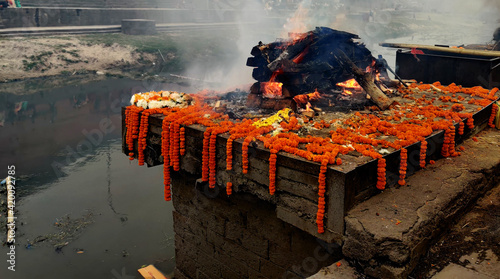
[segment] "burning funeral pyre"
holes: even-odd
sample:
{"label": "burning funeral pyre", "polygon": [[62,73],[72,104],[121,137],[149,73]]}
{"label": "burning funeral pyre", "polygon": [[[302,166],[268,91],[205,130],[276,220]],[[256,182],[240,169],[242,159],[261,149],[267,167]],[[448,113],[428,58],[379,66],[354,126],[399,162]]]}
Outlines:
{"label": "burning funeral pyre", "polygon": [[[440,158],[460,155],[461,148],[457,148],[457,142],[473,133],[476,124],[482,124],[482,116],[492,128],[498,124],[498,106],[494,103],[498,98],[498,88],[490,90],[478,86],[467,88],[454,84],[442,85],[438,82],[431,84],[412,83],[391,88],[390,109],[382,110],[379,103],[367,103],[360,111],[345,113],[324,112],[307,115],[298,112],[297,106],[307,108],[308,104],[327,100],[326,96],[338,96],[333,102],[359,94],[371,85],[383,92],[377,80],[377,62],[363,46],[352,41],[353,34],[320,28],[314,31],[303,34],[290,43],[281,42],[266,46],[261,44],[253,49],[255,60],[261,59],[253,75],[259,81],[251,87],[256,91],[240,95],[248,101],[255,95],[262,99],[260,106],[268,100],[285,100],[295,106],[271,107],[276,110],[265,115],[255,113],[240,101],[223,96],[200,94],[185,94],[174,92],[155,92],[141,93],[133,97],[131,105],[125,109],[125,149],[131,160],[137,157],[140,165],[148,162],[145,153],[147,147],[161,155],[164,171],[164,191],[166,200],[170,200],[170,172],[182,169],[181,158],[188,155],[196,157],[195,146],[186,146],[186,136],[192,128],[203,126],[203,139],[200,143],[201,155],[201,179],[212,188],[217,184],[226,188],[227,195],[232,195],[233,185],[238,185],[249,174],[251,149],[260,148],[268,153],[268,188],[270,196],[280,192],[277,186],[277,170],[282,156],[294,156],[319,164],[316,216],[311,216],[317,224],[318,234],[325,231],[324,219],[326,214],[327,171],[341,171],[348,166],[365,164],[371,161],[377,161],[373,173],[366,173],[366,177],[373,177],[371,184],[380,191],[393,184],[405,185],[410,164],[413,170],[423,168]],[[148,138],[150,119],[161,119],[161,140],[157,147]],[[354,48],[342,46],[342,52],[321,35],[342,41]],[[225,140],[225,154],[217,154],[218,137]],[[227,172],[228,181],[218,181],[217,172]],[[417,149],[417,165],[409,157],[409,151]],[[316,59],[313,54],[322,49],[319,53],[327,53],[326,58]],[[149,106],[153,102],[166,102],[163,107]],[[427,147],[431,138],[434,147],[431,151]],[[242,150],[232,150],[236,141]],[[234,157],[236,153],[241,160],[236,164]],[[358,82],[348,81],[354,77]],[[388,170],[397,176],[389,175]],[[392,159],[386,162],[390,155]]]}
{"label": "burning funeral pyre", "polygon": [[[359,104],[364,105],[368,103],[365,97],[367,92],[379,107],[386,109],[391,103],[382,90],[388,91],[380,78],[381,72],[389,80],[382,63],[375,59],[364,45],[354,40],[359,39],[357,35],[324,27],[319,27],[312,31],[298,34],[290,34],[290,38],[269,44],[260,43],[252,49],[251,54],[254,56],[247,59],[247,66],[254,67],[252,76],[257,82],[252,87],[248,99],[247,106],[254,107],[280,109],[286,107],[293,108],[310,106],[306,96],[301,95],[314,93],[317,101],[323,96],[329,101],[328,105],[332,106],[340,104],[342,100],[347,99],[351,102],[344,102],[341,106],[351,108]],[[356,94],[363,94],[363,98],[358,99],[353,96],[346,98],[346,96]]]}

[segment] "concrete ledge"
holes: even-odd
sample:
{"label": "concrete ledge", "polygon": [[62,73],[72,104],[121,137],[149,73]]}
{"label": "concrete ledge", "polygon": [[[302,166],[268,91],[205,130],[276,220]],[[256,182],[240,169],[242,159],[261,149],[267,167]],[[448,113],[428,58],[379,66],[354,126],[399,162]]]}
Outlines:
{"label": "concrete ledge", "polygon": [[462,143],[465,150],[460,157],[438,160],[435,165],[429,165],[426,169],[407,179],[408,185],[397,189],[392,188],[358,205],[349,211],[345,219],[346,230],[343,251],[344,255],[358,263],[365,274],[378,278],[406,278],[416,265],[419,259],[427,250],[440,233],[445,229],[479,197],[498,183],[499,179],[497,174],[500,169],[500,133],[496,130],[489,129],[477,135],[478,143],[470,139]]}
{"label": "concrete ledge", "polygon": [[121,29],[124,34],[133,35],[152,35],[156,34],[156,23],[154,20],[140,19],[123,19],[122,22]]}
{"label": "concrete ledge", "polygon": [[120,25],[122,19],[141,19],[145,18],[153,20],[159,23],[212,23],[233,22],[238,19],[238,10],[225,10],[223,14],[216,10],[200,10],[178,9],[117,9],[95,8],[62,8],[40,7],[38,8],[27,8],[5,9],[0,12],[0,23],[3,24],[3,28],[17,28],[67,26],[108,25]]}

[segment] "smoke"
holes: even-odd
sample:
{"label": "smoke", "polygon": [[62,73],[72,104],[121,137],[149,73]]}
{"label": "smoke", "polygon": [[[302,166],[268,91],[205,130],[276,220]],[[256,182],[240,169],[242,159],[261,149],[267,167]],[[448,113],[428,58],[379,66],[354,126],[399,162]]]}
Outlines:
{"label": "smoke", "polygon": [[[340,0],[329,1],[323,0],[303,0],[292,10],[268,6],[268,0],[219,0],[216,9],[220,9],[222,14],[225,9],[233,9],[237,6],[240,13],[234,18],[239,21],[237,33],[233,42],[234,46],[229,59],[208,67],[202,63],[194,63],[184,75],[207,81],[201,89],[206,88],[224,91],[231,87],[250,84],[256,81],[252,77],[252,68],[245,65],[252,48],[260,42],[269,43],[281,38],[287,38],[289,33],[302,33],[312,30],[319,25],[357,34],[375,56],[382,54],[391,63],[395,58],[395,49],[379,48],[379,43],[386,41],[431,45],[438,44],[454,45],[487,43],[491,41],[494,30],[500,25],[500,0],[440,0],[360,0],[356,1]],[[275,5],[280,1],[274,0]],[[284,3],[288,1],[280,0]]]}
{"label": "smoke", "polygon": [[[197,89],[210,89],[224,91],[234,90],[236,88],[241,87],[245,88],[254,81],[252,77],[252,68],[246,66],[246,59],[251,56],[250,52],[253,46],[257,45],[259,41],[273,40],[276,38],[276,34],[264,31],[276,28],[276,24],[271,22],[265,18],[266,12],[262,3],[260,0],[234,0],[232,1],[218,1],[219,6],[214,7],[222,11],[236,5],[238,8],[238,13],[236,17],[238,21],[236,32],[232,31],[227,31],[228,41],[224,43],[230,43],[234,48],[226,55],[230,58],[226,61],[218,61],[209,65],[203,61],[192,64],[184,74],[187,76],[202,80],[206,82],[202,84],[203,88]],[[269,29],[263,28],[266,24]],[[234,4],[238,1],[239,5]],[[233,39],[228,37],[234,36]]]}

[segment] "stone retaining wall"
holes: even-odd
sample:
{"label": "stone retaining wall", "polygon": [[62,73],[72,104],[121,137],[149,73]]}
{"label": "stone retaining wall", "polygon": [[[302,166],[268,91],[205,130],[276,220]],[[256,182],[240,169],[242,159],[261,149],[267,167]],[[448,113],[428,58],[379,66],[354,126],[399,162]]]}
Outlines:
{"label": "stone retaining wall", "polygon": [[227,10],[223,12],[216,10],[199,10],[177,9],[108,9],[86,8],[41,8],[21,8],[15,9],[11,8],[0,11],[0,23],[1,28],[40,27],[67,26],[109,25],[120,25],[123,19],[148,19],[156,21],[157,24],[168,23],[196,23],[223,22],[234,21],[237,17],[237,10]]}
{"label": "stone retaining wall", "polygon": [[295,227],[282,221],[276,217],[275,206],[247,193],[235,193],[228,197],[224,188],[214,190],[201,186],[195,188],[195,181],[192,175],[182,174],[175,174],[172,181],[172,200],[174,204],[174,222],[176,257],[176,278],[304,278],[313,274],[321,268],[330,264],[339,259],[340,255],[340,246],[336,244],[328,244]]}

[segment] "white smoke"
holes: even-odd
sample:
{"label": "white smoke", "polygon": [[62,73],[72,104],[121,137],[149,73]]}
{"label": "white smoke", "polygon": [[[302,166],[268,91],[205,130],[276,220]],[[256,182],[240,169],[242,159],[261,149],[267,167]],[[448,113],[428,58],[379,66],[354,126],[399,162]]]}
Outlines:
{"label": "white smoke", "polygon": [[[240,13],[236,16],[239,21],[236,42],[236,48],[231,56],[235,58],[217,67],[212,67],[207,70],[207,65],[193,64],[184,75],[211,82],[202,86],[223,91],[230,87],[254,83],[252,76],[252,68],[245,65],[251,50],[260,41],[266,44],[274,41],[279,38],[286,38],[290,32],[302,33],[313,29],[318,26],[323,26],[358,34],[374,55],[383,54],[390,63],[395,59],[395,49],[380,48],[378,44],[385,41],[433,45],[437,44],[454,45],[486,43],[491,40],[494,30],[500,26],[500,0],[440,0],[377,0],[355,1],[339,0],[332,1],[302,0],[294,11],[284,9],[277,11],[264,4],[262,0],[224,0],[217,3],[239,4]],[[213,85],[217,82],[217,88]]]}

